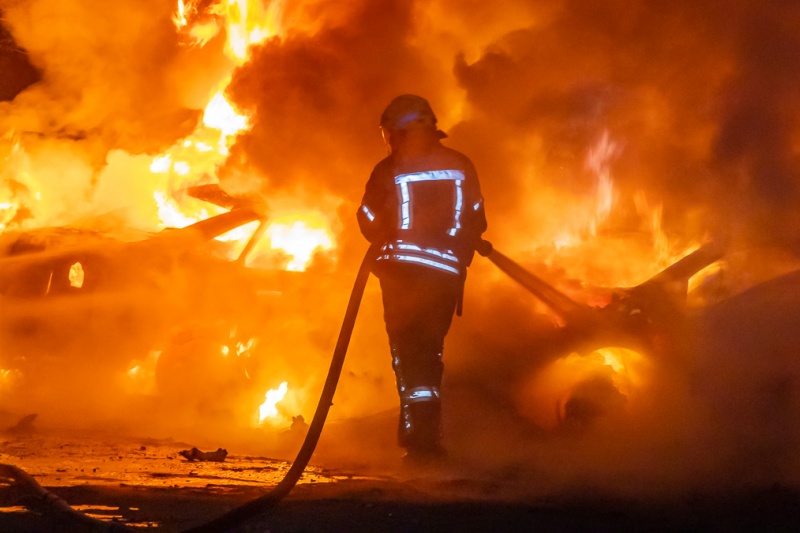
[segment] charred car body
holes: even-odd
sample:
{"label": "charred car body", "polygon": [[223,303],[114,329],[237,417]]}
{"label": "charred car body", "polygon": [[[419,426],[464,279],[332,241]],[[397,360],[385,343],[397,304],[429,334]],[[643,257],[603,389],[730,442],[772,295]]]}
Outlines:
{"label": "charred car body", "polygon": [[[149,353],[157,356],[154,380],[160,394],[177,396],[189,402],[202,396],[213,395],[215,386],[227,389],[254,373],[252,351],[279,284],[276,274],[245,267],[246,258],[263,233],[266,218],[257,209],[239,205],[230,211],[181,229],[168,229],[138,240],[123,239],[92,231],[54,227],[22,232],[9,232],[0,236],[0,365],[9,380],[18,380],[16,391],[25,391],[29,396],[56,397],[58,392],[86,391],[86,387],[120,389],[119,379],[138,370],[137,362],[144,363]],[[249,224],[256,226],[248,242],[234,260],[228,259],[232,245],[214,238]]]}

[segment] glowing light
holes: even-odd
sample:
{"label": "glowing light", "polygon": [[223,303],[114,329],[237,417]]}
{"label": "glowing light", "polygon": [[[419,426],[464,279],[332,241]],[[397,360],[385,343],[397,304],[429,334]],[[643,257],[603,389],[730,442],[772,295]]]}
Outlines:
{"label": "glowing light", "polygon": [[85,278],[85,273],[82,265],[79,261],[70,266],[69,275],[68,274],[70,286],[77,288],[81,288],[83,286]]}
{"label": "glowing light", "polygon": [[172,164],[170,155],[166,153],[166,155],[154,158],[149,168],[151,172],[156,173],[164,173],[168,172]]}
{"label": "glowing light", "polygon": [[[624,348],[601,348],[595,352],[603,358],[603,363],[614,369],[614,372],[625,372],[625,363],[623,363],[621,359],[623,356],[620,350],[624,350]],[[628,350],[625,352],[635,353]],[[629,354],[628,357],[632,357]]]}
{"label": "glowing light", "polygon": [[126,392],[133,394],[150,394],[155,392],[156,388],[155,378],[157,362],[162,352],[159,350],[149,351],[146,357],[134,360],[129,363],[129,368],[126,373],[127,379],[123,382]]}
{"label": "glowing light", "polygon": [[236,356],[240,356],[246,353],[256,345],[257,339],[251,338],[245,343],[241,342],[237,342],[236,349]]}
{"label": "glowing light", "polygon": [[620,347],[606,347],[587,354],[573,353],[554,362],[539,372],[523,389],[520,395],[520,409],[525,415],[545,427],[553,427],[560,423],[564,407],[574,390],[582,383],[599,378],[607,381],[625,400],[626,409],[635,409],[642,391],[647,389],[650,381],[651,368],[646,358],[641,354],[631,349]]}
{"label": "glowing light", "polygon": [[723,269],[723,262],[718,261],[709,265],[705,268],[699,271],[689,279],[688,286],[688,292],[691,292],[699,287],[709,278],[720,273]]}
{"label": "glowing light", "polygon": [[[217,169],[226,159],[235,136],[249,128],[249,117],[239,113],[231,101],[226,98],[226,88],[230,81],[230,74],[221,80],[204,110],[201,123],[193,133],[177,142],[165,152],[153,158],[149,171],[165,178],[157,185],[153,196],[157,206],[160,227],[183,227],[222,212],[215,207],[175,193],[190,186],[208,182],[209,177],[215,178]],[[266,2],[259,0],[221,0],[211,5],[198,3],[194,0],[179,0],[173,20],[182,37],[190,37],[191,45],[201,45],[223,28],[227,39],[225,52],[235,66],[246,62],[249,47],[277,33],[278,24],[285,2],[281,0]],[[279,259],[270,260],[268,265],[274,267],[285,257],[289,258],[287,269],[300,271],[306,269],[316,250],[333,248],[333,238],[327,222],[322,215],[315,213],[302,213],[289,218],[275,218],[251,255],[263,254],[268,247],[283,254],[271,254]],[[253,229],[242,227],[217,238],[221,241],[244,243],[252,234]],[[245,354],[252,345],[248,343],[234,347],[237,355]]]}
{"label": "glowing light", "polygon": [[622,146],[607,129],[588,150],[584,165],[595,184],[588,195],[567,204],[559,194],[554,204],[558,212],[552,219],[564,221],[553,227],[546,239],[536,249],[536,259],[563,272],[563,279],[580,280],[586,287],[630,287],[642,283],[700,247],[698,240],[679,240],[669,236],[663,226],[664,209],[661,202],[649,198],[643,190],[621,191],[616,188],[612,173],[614,163],[622,153]]}
{"label": "glowing light", "polygon": [[617,144],[611,140],[608,130],[606,129],[598,142],[590,151],[587,158],[586,165],[595,175],[597,190],[597,214],[600,221],[604,220],[610,213],[614,204],[613,185],[610,169],[610,163],[619,153],[619,149]]}
{"label": "glowing light", "polygon": [[248,47],[252,44],[262,41],[274,33],[269,28],[262,25],[264,21],[268,21],[270,17],[269,10],[264,7],[264,2],[257,0],[227,0],[227,12],[228,52],[235,58],[241,61],[246,60]]}
{"label": "glowing light", "polygon": [[329,230],[325,227],[313,227],[308,220],[298,220],[290,222],[275,222],[270,225],[266,232],[271,244],[272,248],[282,250],[292,257],[285,269],[292,271],[302,271],[306,269],[312,258],[315,251],[319,249],[330,249],[334,246]]}
{"label": "glowing light", "polygon": [[181,176],[185,176],[189,174],[191,170],[189,163],[182,161],[173,163],[173,168],[176,173]]}
{"label": "glowing light", "polygon": [[563,232],[565,233],[560,234],[554,238],[553,243],[557,250],[560,249],[569,247],[574,246],[579,243],[579,239],[574,235],[568,232]]}
{"label": "glowing light", "polygon": [[179,205],[165,192],[159,191],[154,191],[154,198],[157,204],[159,217],[165,227],[169,227],[182,228],[208,217],[208,211],[202,210],[194,216],[190,216],[183,213]]}
{"label": "glowing light", "polygon": [[186,18],[186,7],[183,0],[178,0],[178,4],[177,11],[173,17],[173,21],[179,29],[186,26],[188,22]]}
{"label": "glowing light", "polygon": [[232,136],[248,127],[248,119],[244,116],[238,114],[231,104],[227,100],[222,92],[218,92],[212,99],[206,107],[203,118],[203,123],[208,127],[221,131],[224,137]]}
{"label": "glowing light", "polygon": [[[202,121],[191,135],[182,139],[166,151],[153,158],[150,168],[151,173],[165,175],[165,179],[155,186],[154,197],[157,207],[160,227],[183,227],[221,212],[212,207],[208,208],[197,207],[199,201],[174,193],[192,185],[207,183],[209,177],[216,178],[216,171],[228,155],[231,142],[236,134],[249,128],[248,117],[240,114],[225,96],[225,88],[231,80],[229,74],[222,77],[213,96],[205,107]],[[202,46],[224,29],[226,37],[226,53],[232,60],[232,67],[243,64],[247,56],[247,48],[277,33],[277,22],[283,4],[282,0],[267,2],[260,0],[223,0],[213,3],[200,3],[195,0],[178,0],[173,20],[178,31],[187,43],[194,46]],[[229,236],[226,240],[237,239]]]}
{"label": "glowing light", "polygon": [[[229,60],[219,63],[230,68],[227,72],[214,70],[216,86],[202,87],[202,92],[186,91],[190,95],[207,94],[209,98],[195,107],[202,108],[202,117],[194,131],[178,139],[161,153],[139,156],[122,153],[121,160],[132,158],[131,173],[145,174],[131,177],[130,183],[144,184],[148,191],[140,196],[138,186],[132,186],[136,194],[108,192],[97,196],[112,203],[144,200],[133,206],[130,220],[142,229],[182,228],[229,210],[192,197],[185,192],[189,187],[213,183],[217,178],[217,172],[224,164],[236,136],[251,126],[248,115],[238,110],[234,102],[225,98],[233,70],[247,61],[249,47],[279,33],[285,0],[216,0],[212,2],[193,0],[175,0],[170,16],[181,43],[196,46],[215,35],[226,40],[225,53]],[[11,179],[0,181],[0,232],[13,225],[25,227],[38,226],[50,221],[43,218],[63,207],[58,195],[37,188],[40,170],[31,164],[31,155],[13,133],[2,135],[10,149],[0,155]],[[272,221],[270,233],[265,233],[251,253],[272,254],[262,266],[305,270],[317,251],[334,248],[334,239],[328,221],[322,214],[305,212],[289,219],[277,217]],[[213,247],[212,252],[234,260],[253,234],[253,227],[242,226],[217,239],[231,245]],[[238,186],[243,195],[257,191],[259,176],[246,176]],[[248,341],[241,344],[229,343],[230,353],[246,357],[252,346]],[[83,286],[81,265],[70,272],[70,282],[74,287]],[[294,209],[297,203],[290,197],[286,202]],[[254,185],[244,190],[250,182]],[[220,52],[216,49],[208,55]]]}
{"label": "glowing light", "polygon": [[0,390],[10,390],[18,386],[18,384],[22,382],[22,377],[23,375],[21,371],[17,369],[0,369]]}
{"label": "glowing light", "polygon": [[274,417],[278,415],[276,404],[283,400],[288,390],[288,382],[282,382],[277,389],[270,389],[265,396],[265,401],[259,408],[260,417],[258,421],[262,422],[268,418]]}
{"label": "glowing light", "polygon": [[15,214],[17,210],[17,206],[10,202],[2,202],[0,205],[0,230],[6,229],[6,224],[13,219]]}

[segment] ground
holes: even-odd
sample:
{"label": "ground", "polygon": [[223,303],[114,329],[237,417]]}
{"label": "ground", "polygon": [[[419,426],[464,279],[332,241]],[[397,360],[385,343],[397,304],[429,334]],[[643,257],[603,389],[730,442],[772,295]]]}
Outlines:
{"label": "ground", "polygon": [[[711,494],[686,494],[660,501],[610,498],[588,491],[530,497],[513,471],[492,476],[472,476],[459,464],[445,464],[439,467],[403,467],[400,462],[382,474],[328,469],[318,465],[310,467],[289,497],[267,514],[253,520],[240,531],[289,532],[339,531],[343,532],[590,531],[797,531],[800,527],[800,517],[794,512],[800,505],[800,491],[780,486],[762,487]],[[189,443],[114,435],[38,433],[27,435],[5,435],[0,445],[0,462],[17,466],[35,477],[39,483],[81,511],[106,520],[166,532],[178,532],[203,523],[264,493],[280,480],[290,463],[275,458],[228,454],[224,462],[188,462],[178,453],[190,447]],[[56,521],[51,514],[27,511],[19,505],[19,494],[7,485],[0,489],[0,532],[75,531],[74,526]]]}

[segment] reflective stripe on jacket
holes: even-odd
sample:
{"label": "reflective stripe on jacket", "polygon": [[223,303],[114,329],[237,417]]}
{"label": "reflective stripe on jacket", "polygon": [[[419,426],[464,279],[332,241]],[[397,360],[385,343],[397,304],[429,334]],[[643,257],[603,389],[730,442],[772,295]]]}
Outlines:
{"label": "reflective stripe on jacket", "polygon": [[357,214],[360,229],[368,240],[381,246],[378,260],[419,265],[458,276],[470,264],[474,251],[474,244],[486,228],[486,220],[477,175],[470,160],[462,154],[436,143],[428,154],[415,160],[395,161],[391,155],[379,163],[373,171]]}

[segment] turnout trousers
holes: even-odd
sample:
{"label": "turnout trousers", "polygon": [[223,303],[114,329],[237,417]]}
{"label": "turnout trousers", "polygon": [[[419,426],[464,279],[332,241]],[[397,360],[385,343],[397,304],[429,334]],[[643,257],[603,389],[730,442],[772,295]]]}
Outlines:
{"label": "turnout trousers", "polygon": [[433,451],[440,447],[441,402],[440,391],[444,366],[442,360],[444,339],[450,327],[452,319],[463,285],[463,280],[459,276],[437,272],[425,266],[388,264],[379,277],[384,308],[384,315],[400,402],[400,416],[398,428],[398,442],[400,446],[415,451]]}

